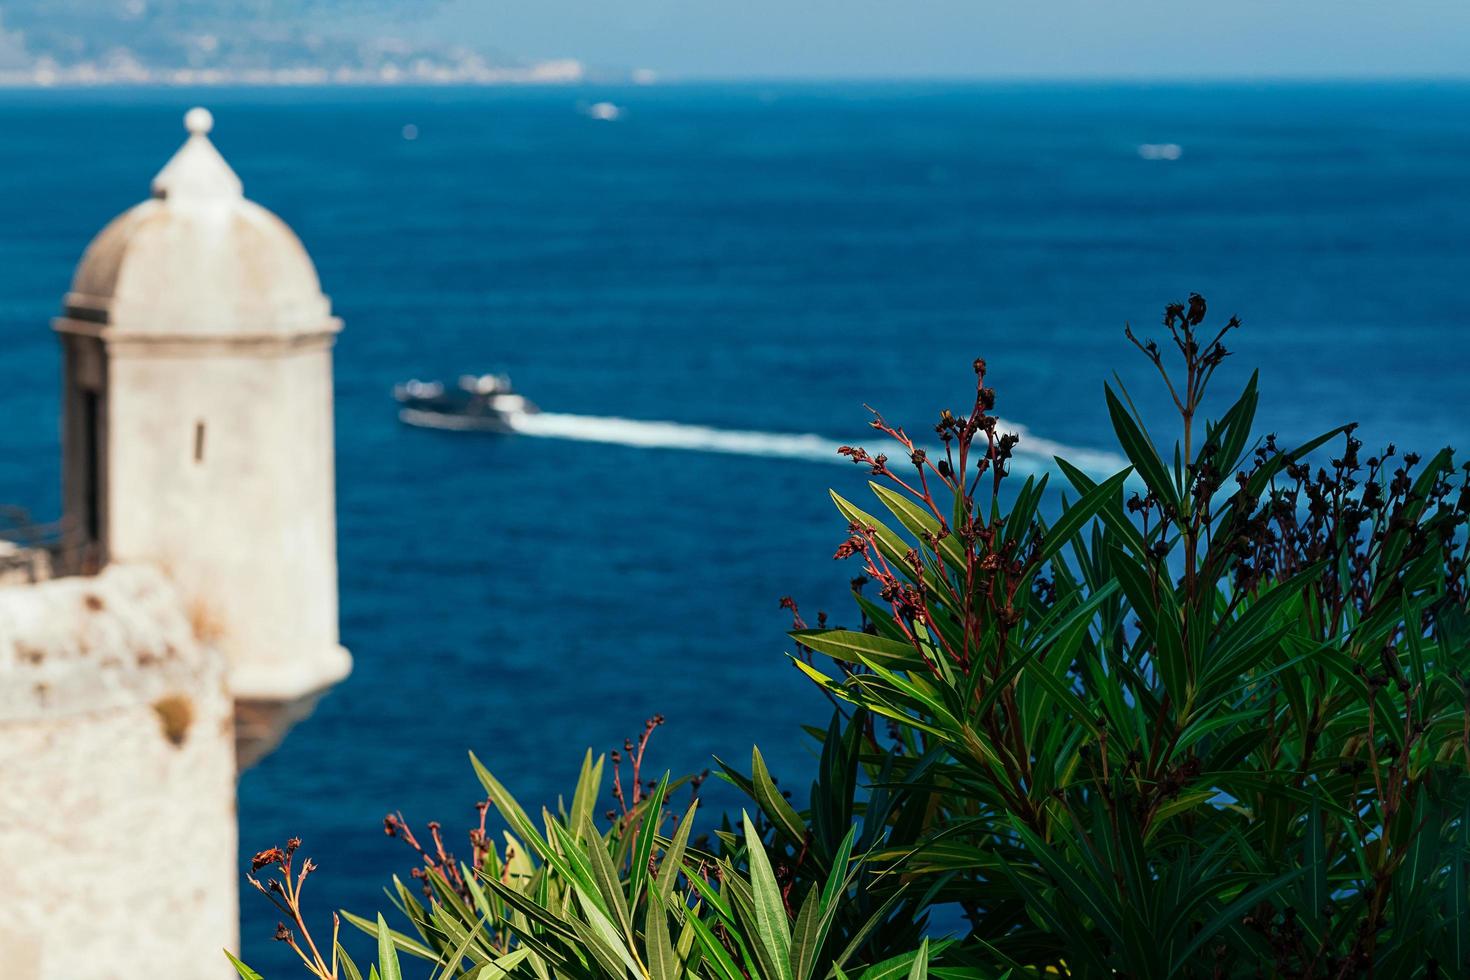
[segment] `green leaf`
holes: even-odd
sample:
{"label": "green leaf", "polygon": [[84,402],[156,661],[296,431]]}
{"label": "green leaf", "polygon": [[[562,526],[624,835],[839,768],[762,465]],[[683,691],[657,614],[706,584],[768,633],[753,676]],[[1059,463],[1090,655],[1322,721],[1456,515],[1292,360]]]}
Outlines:
{"label": "green leaf", "polygon": [[1043,840],[1018,820],[1013,817],[1012,826],[1026,847],[1026,854],[1038,864],[1061,889],[1069,905],[1086,913],[1095,927],[1103,931],[1115,947],[1121,948],[1127,945],[1118,928],[1116,913],[1119,909],[1107,900],[1075,864],[1059,855],[1052,845]]}
{"label": "green leaf", "polygon": [[910,714],[881,701],[868,697],[864,691],[854,689],[833,680],[810,667],[802,659],[790,658],[792,663],[804,674],[820,686],[837,697],[866,708],[876,713],[900,721],[903,725],[929,733],[942,738],[949,738],[950,734],[939,728],[921,721]]}
{"label": "green leaf", "polygon": [[[930,956],[927,939],[923,942],[921,950],[913,950],[887,959],[869,966],[859,974],[859,980],[904,980],[913,976],[916,969],[922,970],[919,976],[928,977],[928,960]],[[967,980],[989,980],[989,975],[966,971],[959,974]]]}
{"label": "green leaf", "polygon": [[[1125,543],[1132,554],[1140,558],[1148,556],[1148,546],[1140,530],[1129,518],[1124,510],[1121,493],[1098,513],[1109,531],[1118,536]],[[1085,472],[1058,456],[1054,461],[1067,479],[1080,495],[1088,493],[1097,484]]]}
{"label": "green leaf", "polygon": [[694,929],[698,943],[707,961],[713,964],[722,980],[746,980],[745,973],[737,965],[723,945],[715,936],[708,925],[692,914],[687,921]]}
{"label": "green leaf", "polygon": [[474,965],[481,965],[493,958],[496,951],[485,942],[485,937],[478,927],[478,920],[473,916],[462,920],[454,911],[442,904],[436,904],[433,908],[432,917],[434,924],[454,946],[443,951],[440,962],[447,970],[459,968],[465,958],[469,958]]}
{"label": "green leaf", "polygon": [[[884,504],[918,541],[923,542],[926,535],[937,536],[941,529],[940,523],[933,515],[916,504],[910,498],[870,480],[869,486]],[[939,552],[948,566],[955,571],[963,571],[966,566],[966,556],[963,548],[953,533],[947,533],[939,542]]]}
{"label": "green leaf", "polygon": [[1262,641],[1276,633],[1274,621],[1292,602],[1301,598],[1307,587],[1323,573],[1326,563],[1319,562],[1309,566],[1257,597],[1243,614],[1222,626],[1210,652],[1201,687],[1222,678],[1232,678],[1249,670],[1277,649],[1278,643]]}
{"label": "green leaf", "polygon": [[1055,523],[1045,530],[1039,556],[1041,561],[1049,560],[1082,529],[1085,524],[1097,515],[1113,501],[1131,473],[1132,469],[1124,469],[1086,492],[1074,503],[1066,507]]}
{"label": "green leaf", "polygon": [[794,980],[809,980],[820,952],[821,937],[820,908],[821,900],[819,887],[814,884],[809,890],[797,914],[793,935],[791,965]]}
{"label": "green leaf", "polygon": [[[562,876],[567,884],[583,888],[603,903],[604,911],[609,908],[603,899],[591,861],[590,853],[593,843],[582,843],[590,839],[581,833],[585,827],[569,829],[553,820],[547,822],[554,843],[558,846],[569,873]],[[601,845],[601,839],[594,832],[591,840]]]}
{"label": "green leaf", "polygon": [[492,802],[517,836],[566,877],[572,878],[570,870],[556,850],[543,837],[515,799],[478,759],[472,751],[469,756],[477,776]]}
{"label": "green leaf", "polygon": [[1409,532],[1428,505],[1430,490],[1441,475],[1450,472],[1453,466],[1451,450],[1443,449],[1429,460],[1413,482],[1402,510],[1390,528],[1379,555],[1374,593],[1375,601],[1385,595],[1394,586],[1396,577],[1393,573],[1397,570],[1409,539]]}
{"label": "green leaf", "polygon": [[1027,533],[1044,494],[1049,480],[1049,474],[1043,474],[1038,482],[1034,476],[1028,476],[1022,488],[1017,494],[1013,505],[1005,520],[1004,541],[1021,541]]}
{"label": "green leaf", "polygon": [[834,711],[826,733],[822,739],[822,751],[818,763],[818,779],[811,796],[811,821],[814,851],[825,864],[837,845],[837,834],[844,832],[852,825],[857,768],[861,751],[861,733],[867,728],[864,712],[858,711],[844,729],[842,712]]}
{"label": "green leaf", "polygon": [[586,751],[574,794],[571,811],[566,824],[573,829],[581,827],[584,820],[591,822],[597,800],[601,794],[601,787],[604,757],[598,756],[595,761],[590,748]]}
{"label": "green leaf", "polygon": [[908,887],[905,883],[892,891],[885,900],[856,931],[850,933],[848,944],[831,965],[834,973],[840,973],[854,955],[868,940],[879,923],[884,921],[902,899]]}
{"label": "green leaf", "polygon": [[[1335,437],[1349,431],[1352,426],[1344,425],[1335,428],[1314,438],[1290,451],[1271,458],[1250,477],[1246,487],[1246,495],[1253,498],[1261,495],[1274,477],[1291,462],[1299,461]],[[1223,529],[1230,522],[1222,520],[1219,526]]]}
{"label": "green leaf", "polygon": [[224,950],[225,954],[236,970],[241,980],[263,980],[262,976],[249,967],[227,950]]}
{"label": "green leaf", "polygon": [[735,911],[723,895],[707,882],[702,875],[693,874],[688,876],[688,880],[702,899],[707,902],[719,920],[721,925],[728,929],[733,930],[738,928]]}
{"label": "green leaf", "polygon": [[1197,720],[1191,721],[1177,737],[1170,756],[1171,758],[1185,755],[1194,743],[1222,729],[1240,726],[1244,723],[1255,721],[1263,716],[1263,711],[1259,707],[1249,710],[1211,716],[1208,712],[1197,712]]}
{"label": "green leaf", "polygon": [[602,911],[589,903],[584,893],[579,889],[577,893],[579,901],[586,915],[586,921],[573,920],[572,925],[578,937],[578,945],[596,960],[608,977],[619,978],[626,972],[636,978],[641,976],[616,929]]}
{"label": "green leaf", "polygon": [[1214,463],[1215,469],[1226,474],[1234,473],[1242,460],[1242,455],[1248,442],[1258,402],[1257,386],[1259,371],[1254,371],[1239,399],[1221,418],[1215,432],[1218,448]]}
{"label": "green leaf", "polygon": [[876,629],[877,634],[887,639],[895,640],[906,644],[907,640],[902,631],[894,621],[892,608],[881,605],[855,591],[851,594],[861,611]]}
{"label": "green leaf", "polygon": [[1243,893],[1233,901],[1222,907],[1210,921],[1204,925],[1180,954],[1175,959],[1170,975],[1179,974],[1189,962],[1192,955],[1199,949],[1208,943],[1224,928],[1235,921],[1243,912],[1302,876],[1309,869],[1299,868],[1290,873],[1277,877]]}
{"label": "green leaf", "polygon": [[587,852],[598,891],[606,902],[605,906],[615,917],[625,936],[631,939],[633,932],[630,910],[623,892],[623,887],[608,855],[605,842],[590,825],[586,824],[582,830],[588,841]]}
{"label": "green leaf", "polygon": [[473,980],[499,980],[510,975],[512,970],[522,961],[532,955],[531,949],[525,947],[521,947],[482,966],[473,976]]}
{"label": "green leaf", "polygon": [[789,841],[798,847],[802,847],[806,842],[806,825],[777,788],[768,771],[758,747],[752,747],[752,782],[755,797],[761,808]]}
{"label": "green leaf", "polygon": [[908,975],[908,980],[926,980],[928,973],[928,964],[929,954],[927,937],[921,943],[920,947],[914,959],[913,965]]}
{"label": "green leaf", "polygon": [[903,559],[912,546],[901,537],[871,515],[852,504],[834,491],[830,494],[840,512],[847,521],[856,523],[864,527],[871,527],[880,552],[889,563],[895,566],[895,571],[908,577],[913,578],[913,571]]}
{"label": "green leaf", "polygon": [[360,970],[347,952],[340,943],[336,943],[335,953],[340,971],[342,975],[341,980],[363,980]]}
{"label": "green leaf", "polygon": [[691,804],[676,828],[674,836],[659,865],[659,876],[658,891],[661,899],[667,901],[672,892],[680,872],[698,803],[697,798]]}
{"label": "green leaf", "polygon": [[822,907],[824,911],[835,907],[848,881],[848,865],[857,835],[858,827],[852,825],[838,848],[822,892]]}
{"label": "green leaf", "polygon": [[747,813],[742,812],[757,930],[755,940],[764,946],[779,973],[779,980],[791,980],[791,937],[781,892],[761,839]]}
{"label": "green leaf", "polygon": [[[389,934],[398,949],[418,958],[433,961],[438,959],[438,953],[405,934],[390,929]],[[355,915],[344,910],[341,914],[349,923],[370,936],[377,936],[378,930],[374,922],[363,917]]]}
{"label": "green leaf", "polygon": [[635,908],[646,882],[653,850],[662,818],[664,802],[671,775],[666,771],[653,793],[640,804],[641,815],[636,828],[637,837],[629,867],[630,891],[630,907]]}
{"label": "green leaf", "polygon": [[[514,888],[496,879],[485,878],[485,883],[508,905],[526,920],[566,942],[574,942],[577,937],[573,923],[535,901]],[[569,884],[575,887],[574,883],[569,880]]]}
{"label": "green leaf", "polygon": [[377,929],[378,965],[381,969],[381,980],[402,980],[402,974],[394,940],[383,916],[379,913],[377,917]]}
{"label": "green leaf", "polygon": [[1099,735],[1096,720],[1075,692],[1070,688],[1065,680],[1053,674],[1047,665],[1032,663],[1024,673],[1025,677],[1034,680],[1069,713],[1095,737]]}
{"label": "green leaf", "polygon": [[[1115,578],[1088,596],[1085,601],[1069,609],[1065,602],[1057,602],[1058,622],[1038,624],[1047,631],[1034,639],[1028,639],[1027,644],[1031,649],[1025,656],[1041,656],[1054,661],[1059,651],[1068,665],[1074,658],[1074,647],[1089,628],[1101,608],[1121,587]],[[1007,675],[1007,671],[1002,671],[996,680]],[[983,716],[984,711],[976,711],[974,716]]]}
{"label": "green leaf", "polygon": [[793,631],[788,634],[799,643],[839,661],[861,663],[870,667],[875,665],[894,670],[904,670],[924,667],[923,661],[912,644],[872,634],[843,630],[806,629]]}
{"label": "green leaf", "polygon": [[1127,409],[1112,391],[1111,387],[1105,384],[1105,395],[1110,417],[1121,447],[1151,491],[1175,513],[1179,510],[1176,492],[1167,470],[1152,442]]}
{"label": "green leaf", "polygon": [[645,940],[650,980],[677,980],[679,973],[679,963],[669,935],[666,911],[656,892],[650,890],[645,917]]}

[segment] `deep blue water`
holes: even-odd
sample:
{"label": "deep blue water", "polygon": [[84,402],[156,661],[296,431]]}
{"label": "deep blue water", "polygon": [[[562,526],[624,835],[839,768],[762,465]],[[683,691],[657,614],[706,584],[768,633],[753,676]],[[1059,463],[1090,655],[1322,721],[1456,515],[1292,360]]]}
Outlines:
{"label": "deep blue water", "polygon": [[[1152,327],[1164,302],[1196,290],[1244,320],[1220,393],[1261,365],[1265,424],[1290,438],[1360,419],[1367,440],[1430,449],[1464,440],[1470,403],[1470,86],[764,86],[437,92],[0,93],[0,332],[0,496],[50,518],[57,511],[57,347],[48,325],[86,241],[110,217],[146,194],[149,179],[181,140],[180,113],[197,100],[216,109],[216,140],[255,198],[280,213],[305,239],[346,326],[336,356],[342,630],[357,670],[240,786],[243,853],[298,835],[320,864],[313,907],[374,908],[390,872],[408,869],[407,852],[380,832],[384,812],[469,827],[478,790],[464,755],[473,747],[530,806],[569,790],[583,747],[614,748],[655,711],[669,717],[654,750],[658,766],[700,768],[713,753],[744,761],[755,741],[797,787],[808,763],[797,725],[825,720],[824,704],[785,663],[781,594],[841,613],[848,570],[829,561],[843,530],[825,492],[863,493],[863,475],[817,462],[529,438],[469,437],[400,427],[386,393],[401,378],[503,368],[548,411],[861,439],[864,401],[917,428],[970,397],[972,357],[987,357],[1004,415],[1074,447],[1110,446],[1100,387],[1116,368],[1150,406],[1161,405],[1145,368],[1121,337],[1124,321]],[[289,977],[263,901],[244,895],[246,959]],[[577,109],[602,98],[627,107],[619,122],[595,122]],[[1139,144],[1180,143],[1178,161],[1142,160]]]}

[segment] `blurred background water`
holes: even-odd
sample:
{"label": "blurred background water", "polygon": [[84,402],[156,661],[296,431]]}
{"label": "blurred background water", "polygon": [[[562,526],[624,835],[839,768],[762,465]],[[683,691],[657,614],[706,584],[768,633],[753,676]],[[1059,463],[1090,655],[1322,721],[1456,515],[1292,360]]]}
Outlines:
{"label": "blurred background water", "polygon": [[[0,496],[48,520],[58,512],[58,348],[48,326],[88,237],[136,199],[181,139],[180,113],[200,100],[216,111],[215,139],[255,197],[301,234],[346,325],[336,356],[342,628],[357,669],[240,787],[242,855],[298,834],[321,866],[313,907],[370,910],[410,855],[378,830],[385,811],[468,829],[479,790],[464,755],[473,748],[530,807],[570,790],[583,748],[614,749],[656,711],[669,717],[652,750],[654,766],[694,771],[716,754],[745,764],[754,742],[801,797],[810,761],[797,726],[826,720],[824,703],[785,661],[783,594],[849,619],[843,592],[853,569],[829,561],[844,532],[826,489],[862,495],[863,473],[754,446],[721,454],[616,444],[651,438],[608,417],[862,441],[866,402],[917,431],[972,397],[971,359],[986,356],[1003,415],[1079,452],[1112,446],[1100,387],[1117,369],[1150,412],[1165,408],[1147,368],[1121,336],[1125,321],[1153,333],[1163,304],[1199,290],[1220,318],[1237,311],[1246,322],[1217,381],[1221,398],[1262,367],[1262,419],[1288,441],[1357,419],[1367,442],[1432,450],[1465,437],[1470,345],[1470,85],[740,85],[617,89],[7,92],[0,95],[0,335]],[[530,398],[607,443],[433,432],[400,426],[388,393],[396,380],[505,369]],[[290,975],[266,903],[250,893],[243,899],[245,958],[275,976]],[[588,105],[605,99],[623,108],[615,122],[591,118]]]}

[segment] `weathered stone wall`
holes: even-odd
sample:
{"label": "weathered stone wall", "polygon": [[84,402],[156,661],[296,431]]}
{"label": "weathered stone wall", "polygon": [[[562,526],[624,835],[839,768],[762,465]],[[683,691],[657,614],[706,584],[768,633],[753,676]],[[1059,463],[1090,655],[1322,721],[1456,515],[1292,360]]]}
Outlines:
{"label": "weathered stone wall", "polygon": [[233,975],[220,950],[236,947],[238,935],[235,769],[231,699],[226,694],[223,657],[197,641],[183,602],[162,573],[147,567],[113,566],[100,575],[0,589],[0,975],[7,980],[92,980],[96,978],[225,978]]}

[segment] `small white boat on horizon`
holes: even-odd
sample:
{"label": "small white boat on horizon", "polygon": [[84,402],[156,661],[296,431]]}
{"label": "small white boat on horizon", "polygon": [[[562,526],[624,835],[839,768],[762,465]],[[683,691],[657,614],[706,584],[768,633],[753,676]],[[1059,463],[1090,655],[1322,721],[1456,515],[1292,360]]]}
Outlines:
{"label": "small white boat on horizon", "polygon": [[1181,158],[1183,151],[1182,146],[1176,143],[1147,143],[1138,145],[1137,150],[1139,157],[1145,160],[1153,160],[1174,161]]}

